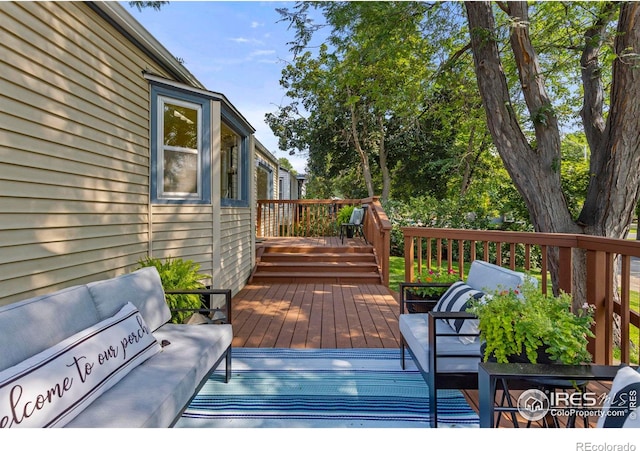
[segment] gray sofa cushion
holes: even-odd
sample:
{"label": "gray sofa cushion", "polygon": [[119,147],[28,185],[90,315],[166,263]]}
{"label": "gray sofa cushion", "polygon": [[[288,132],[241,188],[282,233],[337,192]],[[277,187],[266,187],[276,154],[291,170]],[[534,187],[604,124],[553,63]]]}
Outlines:
{"label": "gray sofa cushion", "polygon": [[[437,358],[437,373],[473,372],[477,372],[481,354],[479,340],[469,344],[462,343],[457,336],[438,337],[437,345],[438,355],[459,356],[469,354],[477,354],[477,357],[471,357]],[[428,344],[428,314],[402,314],[399,318],[399,328],[408,346],[412,351],[424,371],[429,373]],[[456,334],[455,330],[442,320],[436,320],[437,332]]]}
{"label": "gray sofa cushion", "polygon": [[164,293],[160,277],[155,267],[145,267],[134,272],[110,279],[94,282],[87,285],[101,319],[111,317],[124,306],[127,302],[131,302],[139,310],[148,326],[154,331],[159,327],[169,321],[171,317],[171,312],[165,301]]}
{"label": "gray sofa cushion", "polygon": [[99,314],[92,301],[91,295],[85,286],[75,286],[49,294],[6,305],[0,308],[0,371],[11,367],[38,353],[91,326],[103,319]]}
{"label": "gray sofa cushion", "polygon": [[[166,324],[153,333],[158,341],[167,340],[171,343],[164,347],[162,351],[134,369],[116,385],[102,395],[66,426],[71,428],[88,427],[166,427],[171,425],[177,413],[186,405],[193,395],[195,389],[232,341],[232,326],[228,324],[220,325],[186,325]],[[127,412],[119,416],[118,412]]]}
{"label": "gray sofa cushion", "polygon": [[487,292],[494,292],[503,289],[508,289],[515,288],[522,285],[525,279],[525,273],[518,272],[479,260],[474,260],[471,265],[466,283],[473,288]]}

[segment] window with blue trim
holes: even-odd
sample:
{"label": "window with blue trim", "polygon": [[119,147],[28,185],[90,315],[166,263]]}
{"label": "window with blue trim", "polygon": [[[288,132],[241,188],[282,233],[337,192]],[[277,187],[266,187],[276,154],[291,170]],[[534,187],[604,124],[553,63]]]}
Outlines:
{"label": "window with blue trim", "polygon": [[160,87],[152,87],[151,156],[151,180],[152,202],[157,203],[193,203],[198,204],[211,202],[210,137],[210,108],[208,99]]}
{"label": "window with blue trim", "polygon": [[222,117],[221,126],[220,189],[222,206],[245,207],[249,206],[249,178],[250,174],[249,159],[249,138],[250,132],[244,128],[234,114],[223,106],[221,111]]}

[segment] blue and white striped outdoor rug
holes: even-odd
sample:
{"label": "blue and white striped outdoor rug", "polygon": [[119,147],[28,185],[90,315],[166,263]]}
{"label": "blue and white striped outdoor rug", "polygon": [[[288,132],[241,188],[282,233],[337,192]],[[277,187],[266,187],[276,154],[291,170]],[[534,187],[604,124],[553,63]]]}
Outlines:
{"label": "blue and white striped outdoor rug", "polygon": [[[175,427],[312,428],[338,428],[429,427],[429,404],[427,385],[411,360],[407,358],[407,369],[403,371],[400,366],[399,350],[390,349],[342,349],[336,350],[233,348],[232,379],[228,384],[224,384],[224,365],[211,376],[178,422]],[[439,427],[478,427],[478,416],[469,406],[461,393],[456,390],[440,390],[438,403]]]}

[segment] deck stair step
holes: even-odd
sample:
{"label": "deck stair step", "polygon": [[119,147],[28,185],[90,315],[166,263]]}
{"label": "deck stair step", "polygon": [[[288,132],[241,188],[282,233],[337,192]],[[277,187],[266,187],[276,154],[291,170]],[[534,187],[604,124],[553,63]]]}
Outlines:
{"label": "deck stair step", "polygon": [[290,261],[286,262],[267,262],[261,261],[258,265],[259,271],[272,272],[361,272],[377,272],[377,264],[375,262],[357,262],[345,261],[299,262]]}
{"label": "deck stair step", "polygon": [[297,263],[306,262],[333,262],[346,261],[354,263],[357,262],[376,263],[375,255],[371,252],[349,253],[329,252],[307,253],[283,252],[281,253],[270,252],[262,254],[261,262],[293,262]]}
{"label": "deck stair step", "polygon": [[250,279],[250,283],[343,283],[380,284],[382,281],[376,256],[372,246],[303,246],[275,245],[271,246],[264,244],[257,252],[257,262]]}

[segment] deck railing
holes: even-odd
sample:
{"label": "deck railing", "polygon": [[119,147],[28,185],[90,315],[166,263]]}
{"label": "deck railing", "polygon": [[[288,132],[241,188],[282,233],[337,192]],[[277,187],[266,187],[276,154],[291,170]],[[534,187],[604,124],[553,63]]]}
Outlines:
{"label": "deck railing", "polygon": [[[583,235],[508,232],[498,231],[481,231],[461,229],[438,229],[418,227],[403,227],[405,254],[405,281],[415,281],[414,265],[421,272],[432,267],[452,269],[456,267],[460,277],[464,277],[464,263],[479,259],[514,269],[531,270],[535,268],[540,270],[543,292],[550,290],[549,252],[558,252],[558,288],[568,293],[572,292],[573,256],[574,249],[583,250],[586,254],[587,287],[585,301],[596,307],[594,331],[596,338],[589,343],[595,364],[610,364],[614,363],[614,313],[620,317],[620,362],[630,363],[631,350],[630,333],[637,336],[640,325],[640,315],[638,311],[638,293],[640,289],[640,278],[631,276],[632,262],[640,256],[640,242]],[[633,356],[638,357],[640,351],[635,348]]]}
{"label": "deck railing", "polygon": [[388,285],[389,277],[389,261],[391,225],[380,203],[379,196],[363,199],[331,200],[318,199],[308,200],[257,200],[257,213],[256,232],[258,237],[311,237],[338,236],[340,232],[340,226],[337,222],[337,215],[340,209],[346,206],[366,206],[366,211],[363,224],[364,234],[368,242],[373,246],[384,285]]}
{"label": "deck railing", "polygon": [[363,226],[365,235],[373,247],[375,252],[383,282],[387,287],[389,284],[389,267],[390,245],[390,238],[392,226],[384,210],[381,205],[379,197],[374,197],[361,200],[362,204],[367,206],[367,212],[365,215],[365,220]]}
{"label": "deck railing", "polygon": [[309,237],[336,236],[340,233],[336,222],[336,216],[341,207],[361,204],[361,200],[329,200],[316,199],[312,200],[257,200],[257,237]]}

